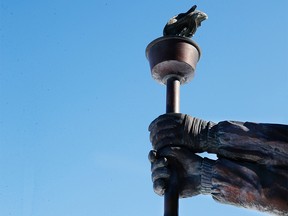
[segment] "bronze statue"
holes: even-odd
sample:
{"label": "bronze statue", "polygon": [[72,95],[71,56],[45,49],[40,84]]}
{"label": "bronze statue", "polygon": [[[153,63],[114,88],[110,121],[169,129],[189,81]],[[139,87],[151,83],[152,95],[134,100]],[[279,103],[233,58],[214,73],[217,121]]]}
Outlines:
{"label": "bronze statue", "polygon": [[195,5],[185,13],[181,13],[178,15],[171,18],[168,22],[164,28],[163,33],[164,36],[174,36],[191,37],[194,35],[198,27],[201,26],[201,22],[207,19],[208,17],[206,14],[200,11],[196,10],[197,5]]}
{"label": "bronze statue", "polygon": [[[179,85],[191,81],[200,53],[199,46],[186,37],[192,37],[203,20],[208,18],[206,14],[196,10],[196,5],[189,10],[171,18],[164,28],[162,37],[150,43],[146,50],[146,55],[149,61],[153,78],[167,86],[166,107],[167,113],[154,120],[149,127],[150,137],[153,147],[149,154],[151,164],[153,187],[155,192],[160,195],[164,195],[164,216],[178,216],[178,197],[189,197],[201,194],[211,194],[214,199],[222,203],[240,206],[278,215],[288,215],[288,125],[272,124],[260,124],[248,122],[222,121],[217,124],[179,113]],[[201,157],[196,154],[202,152],[217,154],[218,160],[213,160]]]}
{"label": "bronze statue", "polygon": [[[176,164],[179,180],[179,194],[181,198],[194,196],[200,194],[211,194],[214,199],[222,203],[245,207],[273,214],[282,215],[288,215],[288,125],[274,124],[262,124],[247,122],[224,121],[217,124],[192,117],[187,115],[176,113],[171,113],[160,116],[151,123],[149,127],[151,141],[154,149],[149,154],[149,159],[151,163],[152,177],[154,191],[160,195],[164,194],[171,172],[169,164],[172,163]],[[217,154],[218,160],[213,160],[206,158],[202,158],[195,153],[205,152]]]}

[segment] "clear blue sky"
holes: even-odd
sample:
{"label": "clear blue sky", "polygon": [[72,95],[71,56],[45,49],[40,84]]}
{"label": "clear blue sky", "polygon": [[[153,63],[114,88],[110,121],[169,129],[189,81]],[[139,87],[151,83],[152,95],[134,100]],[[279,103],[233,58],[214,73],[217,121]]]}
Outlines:
{"label": "clear blue sky", "polygon": [[[163,215],[163,198],[154,194],[150,177],[150,165],[146,157],[151,147],[147,128],[151,121],[165,111],[165,87],[158,84],[151,78],[148,62],[145,57],[145,48],[153,40],[161,36],[163,27],[171,16],[187,10],[194,4],[209,15],[209,19],[203,23],[193,39],[202,48],[202,56],[197,68],[195,79],[181,88],[181,112],[210,121],[233,120],[288,124],[288,31],[288,0],[268,1],[181,0],[157,1],[76,0],[72,1],[64,0],[34,1],[1,0],[0,5],[0,214],[4,216],[58,216],[133,215],[142,216]],[[180,215],[188,215],[265,215],[257,212],[216,203],[210,196],[199,196],[180,201]]]}

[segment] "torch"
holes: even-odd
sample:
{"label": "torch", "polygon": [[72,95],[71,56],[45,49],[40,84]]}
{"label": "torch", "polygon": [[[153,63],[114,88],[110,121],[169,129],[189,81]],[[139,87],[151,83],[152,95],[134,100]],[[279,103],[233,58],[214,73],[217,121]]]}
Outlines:
{"label": "torch", "polygon": [[[164,36],[153,41],[146,47],[146,56],[149,62],[152,76],[158,83],[166,85],[166,113],[180,113],[180,85],[187,83],[192,80],[197,63],[200,57],[201,52],[199,46],[189,38],[177,36]],[[179,190],[177,169],[177,165],[169,160],[170,171],[171,169],[171,175],[164,197],[164,216],[178,216],[179,196]]]}

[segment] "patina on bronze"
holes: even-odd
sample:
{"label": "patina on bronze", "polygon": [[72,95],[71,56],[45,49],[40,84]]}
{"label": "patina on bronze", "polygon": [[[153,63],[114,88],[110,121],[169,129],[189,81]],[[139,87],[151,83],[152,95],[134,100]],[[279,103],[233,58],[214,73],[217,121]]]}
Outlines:
{"label": "patina on bronze", "polygon": [[193,41],[191,39],[177,36],[165,36],[157,39],[151,42],[147,47],[146,52],[146,56],[149,61],[150,65],[151,73],[152,77],[158,82],[162,84],[166,84],[167,80],[171,77],[176,77],[180,82],[182,84],[186,83],[192,80],[194,76],[194,72],[196,68],[197,63],[200,58],[201,52],[199,46]]}
{"label": "patina on bronze", "polygon": [[[213,199],[224,204],[232,205],[260,211],[275,215],[288,216],[288,125],[278,124],[245,122],[233,121],[223,121],[216,123],[193,117],[186,114],[177,113],[163,114],[156,119],[149,125],[150,139],[154,149],[149,153],[149,159],[151,163],[151,167],[154,192],[159,195],[163,195],[168,185],[168,181],[174,170],[170,171],[169,163],[177,164],[178,182],[179,186],[178,190],[180,198],[192,197],[200,194],[212,196]],[[195,153],[207,152],[217,155],[217,160],[212,160],[207,158],[203,158]]]}
{"label": "patina on bronze", "polygon": [[163,35],[166,36],[171,35],[175,35],[185,37],[192,37],[195,33],[198,27],[201,26],[201,22],[207,19],[208,18],[207,14],[204,13],[198,10],[196,10],[197,6],[193,5],[187,12],[178,14],[178,15],[172,17],[167,23],[163,30]]}
{"label": "patina on bronze", "polygon": [[193,79],[196,66],[201,54],[199,46],[194,42],[190,39],[177,36],[171,36],[167,37],[162,37],[155,40],[150,43],[147,47],[146,52],[146,56],[149,61],[151,70],[151,74],[154,79],[158,82],[167,86],[166,103],[166,113],[178,113],[180,110],[180,85],[188,82]]}
{"label": "patina on bronze", "polygon": [[[171,18],[164,28],[163,32],[164,36],[153,41],[146,47],[146,56],[150,64],[151,74],[154,79],[158,82],[166,85],[166,113],[180,113],[180,84],[187,83],[193,79],[196,65],[200,58],[201,52],[199,46],[188,37],[192,37],[196,31],[198,26],[200,26],[202,21],[208,18],[206,14],[196,10],[196,5],[185,13],[180,14]],[[164,204],[164,216],[178,216],[178,201],[179,197],[178,186],[179,188],[178,182],[177,163],[173,163],[173,161],[169,161],[169,165],[172,172],[168,188],[165,193]]]}

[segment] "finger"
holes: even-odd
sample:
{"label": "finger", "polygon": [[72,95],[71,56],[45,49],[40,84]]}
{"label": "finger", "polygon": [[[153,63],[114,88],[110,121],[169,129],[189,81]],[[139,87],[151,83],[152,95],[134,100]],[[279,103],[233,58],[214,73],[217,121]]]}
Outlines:
{"label": "finger", "polygon": [[169,179],[170,175],[171,175],[170,170],[166,167],[162,167],[157,169],[156,169],[153,171],[151,176],[152,180],[153,183],[159,179],[164,179],[162,180]]}
{"label": "finger", "polygon": [[169,158],[173,158],[177,157],[177,155],[181,152],[181,148],[177,147],[170,146],[166,146],[162,148],[157,152],[157,157],[162,158],[168,158],[167,160],[168,162]]}
{"label": "finger", "polygon": [[149,131],[151,131],[153,127],[156,127],[154,126],[158,123],[156,122],[160,122],[166,119],[167,114],[164,114],[159,116],[151,122],[148,128]]}
{"label": "finger", "polygon": [[155,160],[155,162],[151,164],[151,170],[153,173],[156,169],[160,168],[167,167],[168,163],[167,159],[163,157],[164,158],[161,158],[157,160]]}
{"label": "finger", "polygon": [[156,194],[161,196],[164,195],[166,187],[166,181],[163,180],[163,179],[159,179],[153,183],[153,189]]}
{"label": "finger", "polygon": [[155,144],[159,142],[165,138],[170,138],[170,139],[175,137],[176,134],[179,133],[178,130],[174,129],[168,129],[166,130],[162,130],[158,131],[158,133],[154,132],[156,133],[150,133],[150,142],[155,145]]}
{"label": "finger", "polygon": [[170,121],[174,122],[173,121],[177,124],[178,122],[178,124],[182,122],[184,114],[183,116],[183,114],[175,113],[168,113],[170,114],[165,114],[160,116],[154,120],[153,120],[149,126],[148,130],[151,131],[157,126],[162,124],[164,122]]}
{"label": "finger", "polygon": [[169,122],[166,121],[166,122],[161,123],[161,126],[159,123],[159,126],[155,127],[154,128],[154,129],[150,131],[150,141],[154,140],[154,139],[158,137],[156,136],[161,134],[162,136],[168,133],[171,134],[175,133],[175,131],[177,131],[181,128],[180,125],[181,124],[175,124],[172,122],[171,121]]}
{"label": "finger", "polygon": [[183,133],[180,132],[176,130],[177,131],[162,131],[155,135],[155,137],[152,137],[151,140],[152,145],[154,149],[158,150],[166,146],[181,146],[183,145],[185,141],[183,138]]}
{"label": "finger", "polygon": [[157,157],[157,151],[155,150],[151,150],[148,155],[148,158],[151,163],[154,163],[156,161]]}
{"label": "finger", "polygon": [[173,118],[165,116],[165,119],[164,117],[158,118],[151,123],[149,127],[149,131],[151,131],[155,130],[155,128],[171,127],[171,125],[176,125],[181,123],[182,121],[181,119],[172,117]]}

